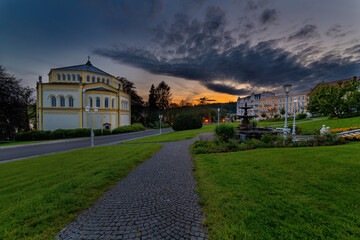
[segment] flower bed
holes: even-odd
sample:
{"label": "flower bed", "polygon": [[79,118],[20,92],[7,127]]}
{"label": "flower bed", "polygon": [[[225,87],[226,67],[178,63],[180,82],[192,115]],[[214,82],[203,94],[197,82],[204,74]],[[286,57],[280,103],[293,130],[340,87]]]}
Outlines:
{"label": "flower bed", "polygon": [[344,136],[340,137],[340,140],[356,141],[360,141],[360,135],[350,135],[348,136]]}
{"label": "flower bed", "polygon": [[353,130],[360,129],[360,127],[348,127],[350,128],[345,128],[331,129],[330,132],[336,133],[349,131]]}

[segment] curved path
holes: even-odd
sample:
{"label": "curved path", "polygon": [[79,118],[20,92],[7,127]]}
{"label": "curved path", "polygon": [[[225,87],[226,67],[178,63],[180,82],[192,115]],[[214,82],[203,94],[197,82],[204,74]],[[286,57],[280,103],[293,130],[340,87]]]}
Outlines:
{"label": "curved path", "polygon": [[195,181],[192,175],[192,163],[189,147],[196,139],[192,139],[175,142],[161,143],[165,146],[151,158],[131,172],[128,176],[107,192],[99,199],[97,203],[79,215],[76,220],[63,229],[56,238],[61,239],[206,239],[206,232],[201,224],[204,217],[201,213],[201,207],[198,203],[199,198],[195,191]]}

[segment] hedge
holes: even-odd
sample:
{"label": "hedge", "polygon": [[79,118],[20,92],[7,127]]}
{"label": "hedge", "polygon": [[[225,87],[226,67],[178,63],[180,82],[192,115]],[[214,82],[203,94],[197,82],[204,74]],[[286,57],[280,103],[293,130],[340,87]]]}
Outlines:
{"label": "hedge", "polygon": [[[26,141],[43,140],[58,139],[71,138],[82,137],[86,137],[90,136],[90,129],[84,128],[80,128],[76,129],[57,129],[53,131],[33,130],[34,131],[20,132],[16,133],[15,141]],[[101,129],[94,129],[94,135],[97,136],[115,134],[131,132],[142,131],[146,128],[140,123],[136,123],[130,126],[126,126],[117,128],[112,131],[108,129],[103,129],[101,132]]]}
{"label": "hedge", "polygon": [[133,132],[146,130],[145,129],[145,127],[140,123],[135,123],[130,126],[124,126],[116,128],[112,130],[112,134],[117,134]]}
{"label": "hedge", "polygon": [[197,129],[202,127],[202,123],[200,118],[198,115],[194,114],[182,114],[175,117],[174,123],[172,127],[175,131],[178,131],[192,129]]}

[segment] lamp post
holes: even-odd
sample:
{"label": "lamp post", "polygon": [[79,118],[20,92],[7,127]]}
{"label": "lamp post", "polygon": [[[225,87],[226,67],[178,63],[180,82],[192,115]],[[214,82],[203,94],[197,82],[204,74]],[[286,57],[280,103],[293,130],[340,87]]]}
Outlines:
{"label": "lamp post", "polygon": [[286,95],[286,102],[285,117],[284,132],[284,136],[286,136],[288,128],[287,130],[287,123],[288,107],[288,96],[291,90],[292,85],[290,84],[285,84],[284,86],[283,84],[284,91]]}
{"label": "lamp post", "polygon": [[218,110],[218,126],[219,124],[219,118],[220,108],[216,109]]}
{"label": "lamp post", "polygon": [[162,134],[161,127],[161,126],[163,115],[160,114],[159,116],[160,124],[160,134]]}
{"label": "lamp post", "polygon": [[[94,120],[94,115],[93,113],[92,119],[92,123],[90,128],[91,132],[91,147],[95,146],[94,145],[94,134],[92,125]],[[86,106],[85,109],[88,114],[90,113],[90,107],[88,106]],[[97,112],[97,107],[95,107],[94,110],[95,111]]]}
{"label": "lamp post", "polygon": [[294,98],[294,109],[293,124],[293,131],[292,135],[296,135],[295,122],[296,107],[297,100],[298,99]]}

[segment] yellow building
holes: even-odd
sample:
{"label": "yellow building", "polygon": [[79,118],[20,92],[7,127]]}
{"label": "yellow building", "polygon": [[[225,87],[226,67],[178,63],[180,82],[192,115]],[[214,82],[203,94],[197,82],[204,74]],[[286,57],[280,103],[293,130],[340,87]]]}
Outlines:
{"label": "yellow building", "polygon": [[[287,95],[284,94],[280,95],[271,96],[264,98],[260,99],[259,104],[259,111],[260,119],[272,118],[276,114],[280,114],[281,109],[285,109],[286,107],[286,96]],[[309,91],[301,91],[303,92],[291,93],[289,94],[288,103],[288,114],[289,116],[293,116],[295,109],[295,115],[301,113],[307,113],[307,111],[306,107],[308,103],[308,97]],[[265,116],[267,117],[262,117],[263,114],[267,115]],[[294,99],[296,99],[296,102],[294,102]]]}
{"label": "yellow building", "polygon": [[[110,129],[131,124],[131,100],[129,95],[123,91],[122,82],[113,76],[93,66],[89,59],[86,64],[59,68],[51,69],[48,75],[49,79],[49,83],[43,83],[40,76],[37,85],[37,108],[38,130],[72,129],[79,128]],[[89,112],[85,111],[88,106]]]}

